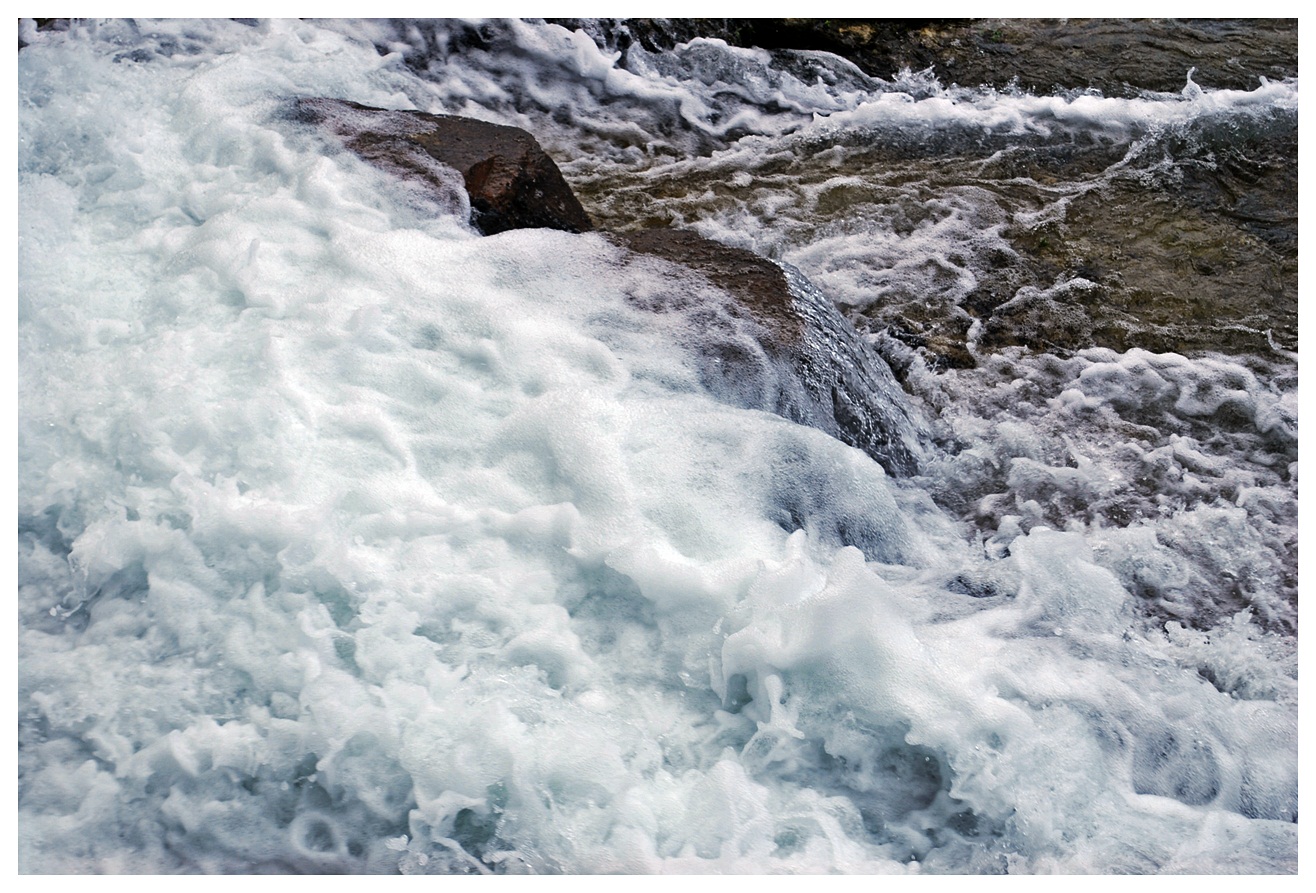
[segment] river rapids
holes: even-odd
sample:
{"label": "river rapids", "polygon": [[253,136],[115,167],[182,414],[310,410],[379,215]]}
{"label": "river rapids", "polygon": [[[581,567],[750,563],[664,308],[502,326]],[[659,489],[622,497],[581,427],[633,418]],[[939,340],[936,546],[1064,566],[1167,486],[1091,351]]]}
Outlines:
{"label": "river rapids", "polygon": [[[962,86],[938,68],[871,73],[824,50],[757,49],[697,35],[659,47],[612,21],[76,21],[59,29],[21,23],[18,62],[18,854],[23,873],[1295,873],[1297,868],[1297,78],[1264,70],[1222,85],[1186,51],[1165,87]],[[816,311],[815,356],[862,355],[869,395],[918,456],[897,474],[819,429],[764,411],[744,386],[716,390],[702,373],[711,335],[693,317],[648,315],[636,304],[683,287],[663,263],[631,263],[602,235],[523,229],[481,238],[460,190],[440,198],[374,168],[287,111],[297,97],[328,97],[523,126],[542,143],[601,229],[679,226],[778,261]]]}

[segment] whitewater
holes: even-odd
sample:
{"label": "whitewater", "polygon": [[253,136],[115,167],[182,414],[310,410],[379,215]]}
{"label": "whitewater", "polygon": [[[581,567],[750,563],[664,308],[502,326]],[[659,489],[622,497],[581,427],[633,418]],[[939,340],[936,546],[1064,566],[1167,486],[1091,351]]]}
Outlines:
{"label": "whitewater", "polygon": [[[969,326],[974,368],[936,368],[875,330],[864,339],[899,369],[904,388],[882,394],[932,433],[913,473],[900,476],[823,432],[765,411],[753,388],[711,387],[705,367],[713,333],[695,315],[646,311],[645,301],[726,302],[657,260],[632,261],[603,235],[527,229],[480,237],[462,189],[435,195],[374,168],[289,112],[296,97],[330,97],[524,126],[542,142],[598,221],[656,216],[784,263],[855,318],[886,301],[960,307],[1010,224],[1062,217],[1078,196],[1173,166],[1163,136],[1296,119],[1297,79],[1237,91],[1201,88],[1124,98],[945,87],[925,72],[880,81],[825,53],[781,59],[707,39],[626,60],[597,35],[542,23],[498,23],[506,53],[463,51],[458,24],[221,20],[81,23],[59,33],[28,30],[18,58],[18,854],[22,873],[1292,873],[1297,871],[1296,345],[1254,358],[1092,346],[1075,352],[985,351]],[[1091,145],[1108,158],[1078,181],[1005,176],[1030,195],[1015,204],[922,179],[893,200],[858,172],[874,146],[918,155],[963,138],[995,165],[1030,146]],[[1074,276],[1014,296],[1031,307],[1092,285]],[[865,214],[829,211],[828,197],[849,189]]]}

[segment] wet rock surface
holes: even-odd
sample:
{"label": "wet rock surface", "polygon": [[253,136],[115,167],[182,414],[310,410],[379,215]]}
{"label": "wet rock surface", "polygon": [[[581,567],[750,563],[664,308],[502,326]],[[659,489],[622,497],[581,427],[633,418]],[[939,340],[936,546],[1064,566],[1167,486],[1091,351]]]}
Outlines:
{"label": "wet rock surface", "polygon": [[984,19],[930,24],[905,38],[933,57],[946,80],[965,85],[987,84],[1003,88],[1012,81],[1025,90],[1097,89],[1107,96],[1130,95],[1142,90],[1175,92],[1182,87],[1183,73],[1196,67],[1196,79],[1204,86],[1226,89],[1255,89],[1260,75],[1276,80],[1297,75],[1297,34],[1294,20],[1220,19],[1044,19],[1030,20]]}
{"label": "wet rock surface", "polygon": [[610,239],[639,254],[656,256],[681,265],[705,277],[716,286],[734,296],[743,307],[766,328],[772,341],[784,347],[798,344],[804,335],[803,322],[794,305],[786,275],[780,266],[750,251],[728,246],[686,230],[657,228],[609,234]]}
{"label": "wet rock surface", "polygon": [[[609,234],[609,238],[639,256],[657,257],[678,267],[667,275],[673,286],[671,294],[646,297],[646,306],[656,312],[690,312],[701,327],[704,357],[703,380],[711,391],[729,402],[767,411],[822,431],[868,454],[890,474],[906,475],[918,472],[931,439],[929,432],[896,381],[891,369],[823,294],[798,269],[770,261],[747,250],[726,245],[685,230],[653,229]],[[705,307],[691,308],[680,296],[689,292],[678,280],[694,275],[733,298],[735,315],[747,317],[757,349],[748,351],[735,317],[729,319]]]}
{"label": "wet rock surface", "polygon": [[[748,250],[728,246],[686,230],[650,229],[607,234],[610,239],[636,256],[654,257],[676,266],[666,274],[674,284],[671,294],[646,296],[647,310],[685,313],[707,327],[699,344],[704,354],[703,380],[713,393],[729,402],[770,412],[819,429],[867,453],[892,474],[911,474],[918,470],[929,435],[885,363],[799,270],[779,265]],[[402,178],[421,183],[441,195],[453,188],[448,169],[460,171],[470,200],[473,225],[486,235],[519,228],[549,227],[578,233],[591,229],[590,222],[556,167],[528,132],[459,117],[377,109],[333,99],[303,99],[296,102],[296,114],[306,122],[331,128],[359,156]],[[691,276],[735,300],[730,317],[716,307],[691,306],[692,289],[678,281]],[[746,349],[746,330],[755,347]]]}
{"label": "wet rock surface", "polygon": [[434,162],[461,173],[470,200],[472,225],[486,236],[517,228],[550,228],[580,233],[593,228],[590,220],[553,161],[531,135],[520,129],[457,116],[377,109],[342,100],[313,98],[296,101],[296,114],[304,120],[331,128],[356,154],[387,171],[427,183],[442,192],[448,185]]}

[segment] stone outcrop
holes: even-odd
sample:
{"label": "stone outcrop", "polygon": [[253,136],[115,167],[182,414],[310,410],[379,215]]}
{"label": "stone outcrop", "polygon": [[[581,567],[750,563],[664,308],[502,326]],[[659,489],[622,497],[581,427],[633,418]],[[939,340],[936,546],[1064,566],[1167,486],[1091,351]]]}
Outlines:
{"label": "stone outcrop", "polygon": [[[669,265],[661,274],[671,293],[642,305],[654,313],[685,313],[697,334],[687,346],[702,357],[702,381],[712,394],[732,404],[770,412],[820,430],[867,453],[892,474],[916,473],[929,435],[887,366],[836,309],[797,269],[687,231],[653,229],[605,234],[609,240],[628,251],[617,273],[647,257]],[[295,105],[299,119],[332,129],[356,154],[388,171],[443,193],[453,188],[453,171],[460,173],[470,198],[472,225],[487,235],[512,229],[548,227],[578,233],[592,229],[589,219],[552,161],[528,132],[460,117],[375,109],[342,100],[301,98]]]}
{"label": "stone outcrop", "polygon": [[471,224],[486,236],[519,228],[550,228],[580,233],[593,229],[591,221],[552,160],[530,134],[520,129],[457,116],[377,109],[347,101],[322,98],[307,98],[296,101],[296,115],[303,120],[329,127],[360,157],[395,174],[445,188],[432,162],[460,172],[471,201]]}

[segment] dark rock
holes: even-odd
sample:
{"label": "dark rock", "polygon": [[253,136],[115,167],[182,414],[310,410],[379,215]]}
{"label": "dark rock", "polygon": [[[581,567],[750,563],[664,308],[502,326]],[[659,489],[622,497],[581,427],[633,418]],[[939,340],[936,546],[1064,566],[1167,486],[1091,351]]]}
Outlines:
{"label": "dark rock", "polygon": [[779,265],[750,251],[725,245],[689,231],[669,229],[649,229],[632,232],[609,234],[609,238],[637,253],[655,256],[677,263],[705,277],[720,289],[729,293],[766,328],[773,340],[781,346],[798,345],[803,334],[803,321],[795,309],[785,273]]}
{"label": "dark rock", "polygon": [[520,129],[457,116],[427,114],[422,112],[383,110],[337,99],[307,98],[296,101],[297,117],[332,129],[360,157],[399,176],[427,183],[442,192],[448,187],[433,165],[435,161],[460,173],[471,202],[471,223],[485,236],[520,228],[550,228],[580,233],[592,229],[592,223],[556,166],[531,135]]}
{"label": "dark rock", "polygon": [[63,32],[69,30],[73,21],[71,18],[36,18],[27,20],[19,19],[18,49],[20,50],[31,44],[24,36],[25,26],[30,27],[34,24],[36,32],[53,31]]}
{"label": "dark rock", "polygon": [[[924,423],[896,381],[888,365],[816,287],[799,270],[686,231],[657,229],[607,235],[636,254],[658,257],[677,266],[670,275],[674,297],[662,303],[649,298],[645,306],[658,312],[682,312],[697,318],[702,328],[697,346],[705,361],[702,378],[709,390],[728,402],[769,412],[818,429],[868,454],[894,476],[916,473],[930,438]],[[747,345],[734,321],[694,309],[680,299],[681,278],[694,276],[732,297],[736,312],[753,323],[754,343]]]}
{"label": "dark rock", "polygon": [[[685,315],[700,333],[691,347],[704,358],[703,381],[716,396],[737,405],[768,411],[823,431],[869,454],[893,475],[917,472],[927,438],[925,429],[885,363],[831,304],[798,270],[687,231],[656,229],[607,235],[635,257],[652,256],[673,265],[666,274],[669,294],[647,297],[646,309]],[[593,226],[553,162],[526,131],[459,117],[377,109],[333,98],[297,100],[294,112],[299,119],[330,128],[357,155],[405,179],[426,184],[440,194],[451,194],[451,169],[460,173],[470,197],[472,224],[486,235],[517,228],[549,227],[574,232],[589,231]],[[707,300],[710,287],[730,297],[731,301]]]}

